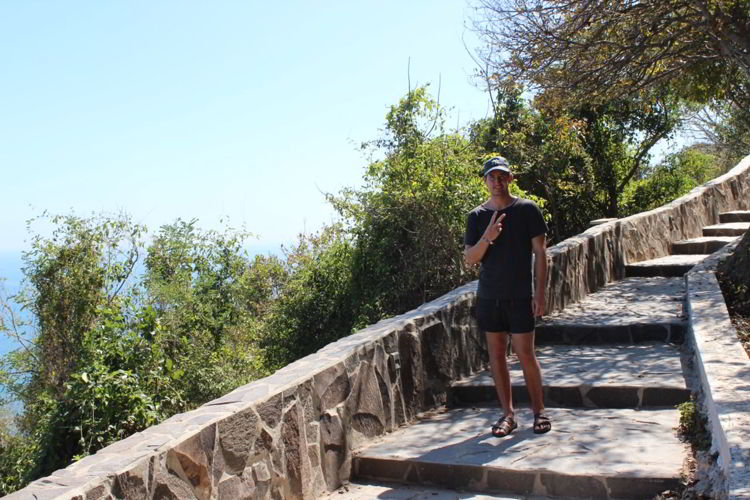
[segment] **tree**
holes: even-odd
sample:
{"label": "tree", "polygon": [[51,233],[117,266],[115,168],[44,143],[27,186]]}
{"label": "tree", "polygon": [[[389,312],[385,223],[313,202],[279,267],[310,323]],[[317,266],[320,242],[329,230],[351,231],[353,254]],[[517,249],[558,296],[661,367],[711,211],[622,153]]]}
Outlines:
{"label": "tree", "polygon": [[452,289],[466,279],[462,264],[463,236],[466,213],[484,199],[485,191],[479,172],[481,153],[462,134],[445,132],[445,110],[428,95],[426,86],[411,91],[387,113],[384,137],[365,144],[363,148],[383,157],[369,165],[365,174],[365,187],[358,191],[349,191],[330,199],[350,228],[355,247],[353,277],[358,301],[372,309],[361,314],[371,322],[385,314],[401,313]]}
{"label": "tree", "polygon": [[[708,105],[692,116],[691,123],[706,141],[705,148],[710,148],[722,172],[728,171],[750,152],[750,108],[742,103],[750,103],[750,97],[746,98],[722,101],[714,100]],[[743,93],[750,96],[750,81],[746,81]]]}
{"label": "tree", "polygon": [[668,156],[665,161],[658,165],[650,167],[637,179],[628,185],[622,197],[622,215],[625,216],[659,207],[687,193],[695,187],[704,183],[720,174],[720,169],[713,154],[705,151],[703,147],[699,145],[686,148],[679,152]]}
{"label": "tree", "polygon": [[541,198],[550,217],[550,235],[553,243],[583,231],[596,217],[621,217],[622,197],[629,184],[648,170],[650,150],[656,142],[670,134],[679,121],[679,109],[669,95],[613,100],[605,104],[585,104],[575,107],[565,107],[560,101],[545,93],[529,101],[523,100],[521,87],[515,83],[503,82],[496,88],[494,117],[475,123],[472,132],[472,140],[485,150],[496,150],[508,158],[515,167],[518,186],[527,192]]}
{"label": "tree", "polygon": [[599,102],[636,94],[648,89],[672,87],[683,97],[702,102],[712,98],[725,98],[736,82],[750,79],[750,4],[745,0],[649,0],[636,2],[629,0],[608,1],[604,0],[479,0],[480,17],[474,24],[487,46],[481,56],[487,64],[489,74],[524,82],[577,103]]}

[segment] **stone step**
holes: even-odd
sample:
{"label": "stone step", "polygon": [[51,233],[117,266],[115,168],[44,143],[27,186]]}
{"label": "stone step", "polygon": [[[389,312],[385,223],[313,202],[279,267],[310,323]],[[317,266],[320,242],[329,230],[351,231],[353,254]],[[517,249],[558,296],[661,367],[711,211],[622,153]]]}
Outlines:
{"label": "stone step", "polygon": [[719,219],[721,223],[740,222],[750,222],[750,210],[738,210],[734,211],[726,212],[720,214]]}
{"label": "stone step", "polygon": [[750,227],[750,222],[732,222],[730,223],[725,223],[708,226],[703,227],[703,236],[742,236]]}
{"label": "stone step", "polygon": [[350,483],[327,495],[317,498],[321,500],[367,500],[371,499],[406,500],[551,500],[551,497],[543,496],[509,495],[505,494],[497,495],[476,493],[459,490],[421,486],[413,486],[395,483],[381,483],[356,481]]}
{"label": "stone step", "polygon": [[[544,381],[545,407],[557,407],[620,408],[671,407],[690,399],[690,391],[687,387],[687,378],[683,370],[681,347],[667,344],[643,344],[634,346],[569,346],[565,345],[541,346],[536,351],[543,371]],[[469,405],[481,402],[493,402],[498,400],[490,371],[484,371],[455,382],[451,386],[451,402],[455,405]],[[519,362],[512,354],[509,359],[514,401],[518,403],[527,403],[529,399]]]}
{"label": "stone step", "polygon": [[655,259],[627,264],[625,268],[626,277],[652,277],[656,276],[671,277],[678,277],[682,276],[707,256],[706,254],[692,254],[690,255],[671,255]]}
{"label": "stone step", "polygon": [[720,249],[727,244],[732,242],[737,237],[727,236],[716,236],[712,237],[702,237],[672,242],[671,253],[676,255],[695,254],[711,254]]}
{"label": "stone step", "polygon": [[677,409],[640,410],[622,409],[574,409],[552,408],[547,410],[553,425],[552,431],[542,435],[533,434],[531,427],[533,419],[529,409],[517,411],[519,426],[508,438],[494,438],[489,428],[501,412],[494,406],[454,409],[436,413],[421,421],[387,435],[367,448],[354,451],[352,470],[353,480],[395,482],[481,492],[573,498],[651,498],[662,491],[678,488],[683,464],[689,453],[686,445],[680,442],[674,430],[680,420]]}
{"label": "stone step", "polygon": [[606,285],[599,290],[588,295],[579,302],[567,305],[564,310],[550,314],[538,322],[536,328],[536,344],[632,344],[646,342],[662,342],[683,343],[686,323],[683,307],[685,295],[685,284],[683,278],[647,277],[643,278],[628,278]]}

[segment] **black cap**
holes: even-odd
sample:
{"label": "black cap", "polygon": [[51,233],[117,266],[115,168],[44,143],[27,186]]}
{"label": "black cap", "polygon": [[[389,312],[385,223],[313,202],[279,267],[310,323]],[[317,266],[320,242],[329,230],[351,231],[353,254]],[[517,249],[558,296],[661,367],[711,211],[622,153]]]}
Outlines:
{"label": "black cap", "polygon": [[509,174],[511,173],[509,162],[503,157],[497,156],[499,157],[494,157],[485,162],[483,167],[482,174],[483,177],[490,173],[491,171],[498,170],[505,172]]}

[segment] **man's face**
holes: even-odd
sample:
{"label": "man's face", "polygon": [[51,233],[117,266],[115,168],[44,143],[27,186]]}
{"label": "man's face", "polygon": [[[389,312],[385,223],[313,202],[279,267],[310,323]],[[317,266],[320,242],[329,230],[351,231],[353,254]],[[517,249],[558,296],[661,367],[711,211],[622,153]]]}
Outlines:
{"label": "man's face", "polygon": [[494,193],[499,191],[503,192],[508,190],[508,187],[513,178],[511,174],[499,170],[495,170],[487,174],[485,178],[488,188],[491,193]]}

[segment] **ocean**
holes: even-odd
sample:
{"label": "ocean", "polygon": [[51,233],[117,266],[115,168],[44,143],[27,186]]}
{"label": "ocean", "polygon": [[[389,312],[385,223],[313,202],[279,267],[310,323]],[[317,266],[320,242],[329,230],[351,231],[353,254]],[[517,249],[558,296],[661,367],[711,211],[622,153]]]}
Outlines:
{"label": "ocean", "polygon": [[[22,263],[22,259],[21,252],[0,251],[0,278],[4,278],[2,284],[4,297],[7,298],[18,292],[23,276],[21,269]],[[0,332],[0,355],[7,353],[16,346],[15,342]]]}

